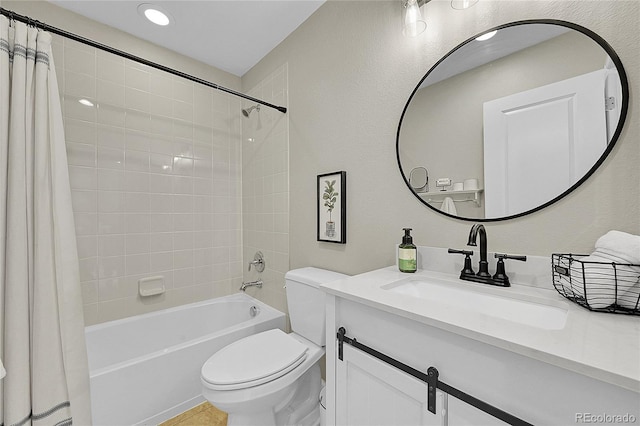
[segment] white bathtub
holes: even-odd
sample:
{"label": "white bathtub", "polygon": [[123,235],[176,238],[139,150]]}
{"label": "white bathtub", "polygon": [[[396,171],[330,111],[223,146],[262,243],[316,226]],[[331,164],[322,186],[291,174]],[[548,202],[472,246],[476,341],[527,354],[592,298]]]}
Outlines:
{"label": "white bathtub", "polygon": [[[232,342],[246,336],[270,329],[285,327],[285,315],[278,311],[243,293],[233,295],[87,327],[85,331],[89,362],[93,421],[94,425],[122,426],[156,424],[172,417],[204,401],[201,394],[200,370],[203,364],[212,354]],[[258,315],[252,316],[251,311],[254,306],[258,308]]]}

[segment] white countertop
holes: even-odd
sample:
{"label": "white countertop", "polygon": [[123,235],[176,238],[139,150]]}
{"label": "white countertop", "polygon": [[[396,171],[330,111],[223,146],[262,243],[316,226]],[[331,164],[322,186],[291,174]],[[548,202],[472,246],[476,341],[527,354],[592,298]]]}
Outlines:
{"label": "white countertop", "polygon": [[[460,280],[454,275],[438,272],[418,270],[415,274],[402,273],[392,266],[325,284],[321,288],[328,293],[479,341],[616,385],[640,393],[640,316],[634,316],[592,312],[562,297],[554,290],[514,284],[508,288],[472,283]],[[557,330],[543,329],[472,311],[461,309],[420,298],[392,292],[381,288],[388,284],[411,277],[416,279],[433,275],[456,281],[451,284],[460,288],[492,294],[502,294],[519,299],[543,301],[548,305],[565,308],[568,312],[564,328]]]}

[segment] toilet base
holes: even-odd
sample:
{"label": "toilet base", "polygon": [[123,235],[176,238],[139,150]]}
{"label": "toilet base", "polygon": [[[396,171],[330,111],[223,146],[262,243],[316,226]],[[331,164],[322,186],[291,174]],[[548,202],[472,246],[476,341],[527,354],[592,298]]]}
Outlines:
{"label": "toilet base", "polygon": [[316,426],[320,424],[319,395],[321,388],[320,366],[316,363],[302,376],[298,380],[295,392],[282,399],[282,403],[267,410],[248,412],[238,412],[228,411],[227,426],[286,426],[290,425],[301,426]]}

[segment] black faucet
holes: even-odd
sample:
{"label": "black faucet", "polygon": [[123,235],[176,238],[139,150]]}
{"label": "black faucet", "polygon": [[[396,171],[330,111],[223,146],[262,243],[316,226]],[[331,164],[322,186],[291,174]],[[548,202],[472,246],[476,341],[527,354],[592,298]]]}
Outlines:
{"label": "black faucet", "polygon": [[496,267],[496,272],[493,276],[488,272],[487,249],[487,241],[486,230],[482,224],[474,224],[470,231],[467,245],[472,246],[477,246],[477,238],[479,233],[480,239],[480,253],[479,270],[476,274],[472,269],[470,256],[474,255],[472,251],[449,249],[449,253],[465,254],[465,264],[463,269],[460,274],[460,279],[470,281],[506,287],[510,287],[510,282],[505,270],[504,263],[504,259],[510,259],[522,261],[526,261],[526,256],[520,256],[496,253],[495,256],[498,260]]}
{"label": "black faucet", "polygon": [[480,238],[480,253],[479,270],[476,275],[479,277],[491,277],[488,271],[487,250],[487,243],[486,230],[482,224],[474,224],[471,229],[469,235],[467,245],[470,246],[477,246],[476,240],[479,232]]}

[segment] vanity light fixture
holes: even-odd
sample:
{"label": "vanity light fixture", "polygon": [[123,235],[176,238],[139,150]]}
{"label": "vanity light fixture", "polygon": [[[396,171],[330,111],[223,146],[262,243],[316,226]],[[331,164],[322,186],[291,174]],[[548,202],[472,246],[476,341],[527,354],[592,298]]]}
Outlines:
{"label": "vanity light fixture", "polygon": [[451,2],[451,6],[453,9],[462,10],[470,8],[478,2],[478,0],[452,0]]}
{"label": "vanity light fixture", "polygon": [[411,37],[415,37],[426,30],[427,25],[420,12],[420,7],[431,0],[402,0],[402,4],[404,9],[403,18],[403,35]]}
{"label": "vanity light fixture", "polygon": [[138,6],[138,13],[154,24],[161,26],[166,26],[173,22],[171,15],[162,8],[156,5],[148,3],[143,3]]}
{"label": "vanity light fixture", "polygon": [[496,35],[497,34],[497,30],[496,30],[489,32],[475,38],[475,40],[480,41],[485,41],[490,39]]}

